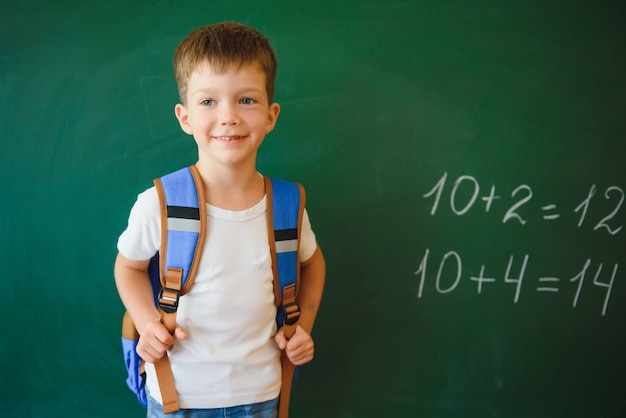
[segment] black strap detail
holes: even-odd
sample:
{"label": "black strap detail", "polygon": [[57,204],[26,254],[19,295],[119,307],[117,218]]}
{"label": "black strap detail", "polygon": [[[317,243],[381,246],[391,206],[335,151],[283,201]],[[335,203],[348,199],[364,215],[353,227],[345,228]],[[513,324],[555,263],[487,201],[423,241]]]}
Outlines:
{"label": "black strap detail", "polygon": [[292,229],[275,230],[274,232],[275,238],[275,241],[282,241],[293,240],[297,239],[298,235],[298,231],[297,228]]}
{"label": "black strap detail", "polygon": [[300,307],[298,303],[294,301],[290,303],[284,304],[282,307],[284,324],[289,325],[295,325],[299,319],[301,314]]}
{"label": "black strap detail", "polygon": [[189,219],[200,220],[200,215],[199,208],[188,207],[176,206],[167,206],[167,218],[174,218]]}
{"label": "black strap detail", "polygon": [[174,289],[163,287],[159,293],[159,305],[160,309],[169,314],[176,312],[179,304],[180,295],[180,291]]}

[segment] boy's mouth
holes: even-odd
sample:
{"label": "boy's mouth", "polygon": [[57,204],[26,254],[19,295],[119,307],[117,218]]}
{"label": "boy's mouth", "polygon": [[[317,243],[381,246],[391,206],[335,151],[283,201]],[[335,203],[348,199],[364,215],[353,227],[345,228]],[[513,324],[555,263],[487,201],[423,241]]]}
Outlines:
{"label": "boy's mouth", "polygon": [[217,140],[229,142],[232,141],[240,140],[244,138],[243,136],[219,136],[215,137]]}

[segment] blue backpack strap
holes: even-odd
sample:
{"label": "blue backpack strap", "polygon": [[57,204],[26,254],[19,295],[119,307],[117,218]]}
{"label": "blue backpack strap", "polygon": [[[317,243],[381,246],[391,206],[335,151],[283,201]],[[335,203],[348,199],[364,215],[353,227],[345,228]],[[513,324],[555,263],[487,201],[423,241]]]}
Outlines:
{"label": "blue backpack strap", "polygon": [[304,189],[298,184],[282,180],[266,178],[267,210],[270,248],[272,253],[272,266],[275,280],[275,296],[276,304],[282,311],[283,316],[279,315],[279,325],[294,326],[299,318],[300,312],[295,299],[298,291],[300,270],[300,262],[298,253],[300,238],[300,227],[304,210],[305,196]]}
{"label": "blue backpack strap", "polygon": [[[305,192],[301,185],[281,180],[265,178],[266,186],[266,191],[268,234],[274,278],[275,301],[278,308],[277,322],[279,327],[284,327],[284,334],[287,339],[291,338],[295,332],[300,313],[300,308],[296,299],[299,285],[300,273],[299,247],[301,226],[305,203]],[[288,416],[291,387],[294,377],[295,367],[287,357],[284,350],[281,354],[282,378],[279,406],[279,417],[283,418]]]}
{"label": "blue backpack strap", "polygon": [[[157,299],[161,314],[161,320],[170,333],[174,332],[176,325],[176,314],[180,296],[184,295],[192,285],[200,262],[206,235],[206,212],[204,190],[199,172],[194,165],[180,170],[155,180],[155,186],[159,195],[161,210],[161,247],[159,257],[160,288]],[[180,409],[169,359],[167,353],[154,365],[163,401],[163,409],[166,414]]]}
{"label": "blue backpack strap", "polygon": [[[180,270],[180,294],[169,297],[160,302],[162,310],[172,310],[177,308],[176,300],[190,289],[196,274],[203,248],[206,231],[206,214],[204,192],[200,176],[195,165],[180,170],[155,180],[155,185],[159,193],[161,209],[160,283],[165,290],[170,288],[166,282],[168,270]],[[175,284],[171,289],[179,286]]]}

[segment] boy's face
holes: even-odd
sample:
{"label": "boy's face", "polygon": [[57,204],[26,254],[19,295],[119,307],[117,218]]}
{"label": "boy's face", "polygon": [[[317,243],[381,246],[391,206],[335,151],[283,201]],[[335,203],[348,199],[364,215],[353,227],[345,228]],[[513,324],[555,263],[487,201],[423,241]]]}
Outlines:
{"label": "boy's face", "polygon": [[240,67],[228,66],[218,73],[206,62],[199,65],[188,79],[186,105],[176,104],[175,112],[183,131],[193,136],[198,146],[200,163],[208,162],[231,166],[235,166],[248,163],[256,166],[256,154],[266,134],[274,128],[280,109],[278,104],[268,103],[264,74],[254,65],[248,64]]}

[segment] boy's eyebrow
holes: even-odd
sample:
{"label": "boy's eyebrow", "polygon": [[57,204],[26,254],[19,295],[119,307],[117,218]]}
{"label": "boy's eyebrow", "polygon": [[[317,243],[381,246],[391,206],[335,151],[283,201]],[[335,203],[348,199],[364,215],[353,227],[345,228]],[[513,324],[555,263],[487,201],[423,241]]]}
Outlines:
{"label": "boy's eyebrow", "polygon": [[[265,86],[244,86],[235,90],[236,94],[241,95],[239,94],[254,93],[261,93],[265,92]],[[191,94],[214,94],[219,87],[214,88],[210,87],[200,87],[190,91]]]}

